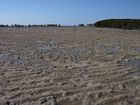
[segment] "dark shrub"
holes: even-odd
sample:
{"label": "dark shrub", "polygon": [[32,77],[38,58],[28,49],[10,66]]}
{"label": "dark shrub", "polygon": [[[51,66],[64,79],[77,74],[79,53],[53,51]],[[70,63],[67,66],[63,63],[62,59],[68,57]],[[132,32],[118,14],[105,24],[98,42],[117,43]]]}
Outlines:
{"label": "dark shrub", "polygon": [[129,29],[140,29],[140,19],[107,19],[109,20],[104,20],[96,22],[94,25],[95,27],[99,27],[114,28]]}
{"label": "dark shrub", "polygon": [[84,27],[86,25],[83,24],[79,24],[79,27]]}

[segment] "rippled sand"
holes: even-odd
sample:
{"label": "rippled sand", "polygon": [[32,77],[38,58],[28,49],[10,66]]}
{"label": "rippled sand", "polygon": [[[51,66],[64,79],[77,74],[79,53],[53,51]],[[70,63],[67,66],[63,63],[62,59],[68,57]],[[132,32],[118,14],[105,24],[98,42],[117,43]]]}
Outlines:
{"label": "rippled sand", "polygon": [[89,27],[54,27],[50,28],[0,28],[0,105],[140,105],[140,30],[128,30],[112,29],[108,29]]}

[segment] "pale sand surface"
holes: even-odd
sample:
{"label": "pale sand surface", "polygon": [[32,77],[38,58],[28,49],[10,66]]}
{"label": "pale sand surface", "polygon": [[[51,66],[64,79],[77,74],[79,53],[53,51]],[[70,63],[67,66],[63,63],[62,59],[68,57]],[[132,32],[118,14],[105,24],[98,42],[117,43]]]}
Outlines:
{"label": "pale sand surface", "polygon": [[8,28],[0,28],[0,105],[140,105],[140,30],[128,30],[112,29],[88,27],[76,27],[76,29],[73,27],[54,27],[52,28]]}

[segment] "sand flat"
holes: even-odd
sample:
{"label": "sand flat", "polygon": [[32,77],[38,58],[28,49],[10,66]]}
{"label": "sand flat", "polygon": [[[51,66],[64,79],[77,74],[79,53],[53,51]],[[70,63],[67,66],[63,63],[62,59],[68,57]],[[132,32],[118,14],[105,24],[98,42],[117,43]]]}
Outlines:
{"label": "sand flat", "polygon": [[140,105],[140,30],[132,30],[110,29],[105,28],[85,27],[51,27],[47,28],[0,28],[0,105]]}

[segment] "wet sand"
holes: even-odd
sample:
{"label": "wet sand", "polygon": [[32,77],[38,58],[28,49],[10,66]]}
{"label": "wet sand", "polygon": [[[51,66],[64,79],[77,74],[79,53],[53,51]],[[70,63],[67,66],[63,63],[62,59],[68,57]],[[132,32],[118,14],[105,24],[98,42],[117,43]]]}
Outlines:
{"label": "wet sand", "polygon": [[49,28],[0,28],[0,105],[140,105],[140,30],[132,30],[110,29],[103,28],[85,27],[53,27]]}

